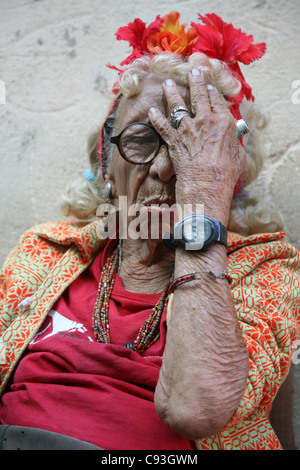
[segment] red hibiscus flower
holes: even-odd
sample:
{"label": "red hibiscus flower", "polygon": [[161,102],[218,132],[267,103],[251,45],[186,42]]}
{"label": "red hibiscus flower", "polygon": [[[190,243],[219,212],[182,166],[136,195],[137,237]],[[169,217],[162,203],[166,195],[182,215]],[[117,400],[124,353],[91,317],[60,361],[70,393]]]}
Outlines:
{"label": "red hibiscus flower", "polygon": [[251,88],[246,82],[239,66],[238,62],[248,65],[253,61],[260,58],[264,55],[266,48],[266,43],[253,44],[253,36],[245,33],[238,29],[234,28],[232,24],[224,22],[220,17],[213,13],[212,14],[198,15],[204,24],[198,24],[192,23],[192,26],[197,29],[199,37],[197,42],[192,51],[205,53],[209,57],[218,59],[228,64],[232,72],[241,82],[242,88],[240,94],[233,99],[237,104],[241,102],[244,96],[249,100],[254,100]]}
{"label": "red hibiscus flower", "polygon": [[128,41],[133,50],[132,54],[122,61],[120,65],[127,65],[135,59],[141,57],[148,52],[147,40],[149,36],[155,32],[160,30],[163,23],[163,19],[158,15],[155,21],[151,23],[147,28],[146,25],[142,20],[136,18],[133,23],[129,23],[128,26],[122,27],[117,31],[116,36],[118,40],[124,40]]}

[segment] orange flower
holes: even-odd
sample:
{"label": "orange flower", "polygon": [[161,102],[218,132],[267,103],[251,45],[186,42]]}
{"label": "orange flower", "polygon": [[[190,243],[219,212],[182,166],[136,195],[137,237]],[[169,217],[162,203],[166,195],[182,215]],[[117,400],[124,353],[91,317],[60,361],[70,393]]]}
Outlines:
{"label": "orange flower", "polygon": [[173,11],[163,17],[163,24],[159,31],[155,31],[148,35],[147,40],[147,47],[149,51],[154,54],[158,54],[162,52],[167,52],[179,54],[183,56],[190,54],[193,47],[196,43],[199,36],[196,27],[190,27],[186,33],[185,29],[187,24],[179,24],[180,13]]}

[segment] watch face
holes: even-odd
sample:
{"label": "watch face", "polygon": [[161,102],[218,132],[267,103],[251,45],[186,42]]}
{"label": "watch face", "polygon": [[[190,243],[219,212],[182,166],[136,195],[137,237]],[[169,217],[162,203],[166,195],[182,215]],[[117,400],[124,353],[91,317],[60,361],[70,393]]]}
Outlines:
{"label": "watch face", "polygon": [[206,222],[204,222],[204,218],[200,217],[191,217],[190,220],[186,221],[183,226],[183,237],[186,242],[195,243],[200,244],[198,243],[203,243],[210,238],[212,231],[210,224]]}
{"label": "watch face", "polygon": [[[172,240],[169,245],[174,249],[176,244],[183,245],[186,250],[206,251],[214,243],[221,243],[227,247],[227,230],[221,223],[210,218],[209,216],[197,214],[193,214],[186,217],[180,222],[177,222],[174,226],[174,230],[172,236]],[[164,241],[165,245],[168,246],[166,237]]]}

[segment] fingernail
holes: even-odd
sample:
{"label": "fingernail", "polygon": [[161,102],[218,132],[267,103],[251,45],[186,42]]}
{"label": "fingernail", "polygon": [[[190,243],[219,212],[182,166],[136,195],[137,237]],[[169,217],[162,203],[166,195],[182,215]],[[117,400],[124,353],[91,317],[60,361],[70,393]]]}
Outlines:
{"label": "fingernail", "polygon": [[173,86],[174,85],[174,81],[172,79],[168,79],[163,83],[167,86]]}
{"label": "fingernail", "polygon": [[213,90],[214,88],[214,86],[210,84],[207,84],[207,89],[209,90]]}
{"label": "fingernail", "polygon": [[149,110],[149,113],[154,114],[157,112],[157,108],[153,107],[152,106]]}
{"label": "fingernail", "polygon": [[196,76],[203,75],[202,71],[198,70],[200,69],[194,68],[192,69],[191,70],[191,75]]}

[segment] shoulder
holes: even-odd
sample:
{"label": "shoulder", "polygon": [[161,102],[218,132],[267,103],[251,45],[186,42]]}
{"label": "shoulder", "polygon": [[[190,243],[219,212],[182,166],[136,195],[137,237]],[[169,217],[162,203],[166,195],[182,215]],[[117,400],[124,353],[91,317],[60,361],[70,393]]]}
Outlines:
{"label": "shoulder", "polygon": [[24,240],[28,241],[32,238],[37,238],[47,240],[51,240],[59,244],[69,240],[73,236],[80,233],[88,224],[78,222],[74,221],[55,221],[57,222],[52,222],[36,225],[30,228],[23,233],[20,240]]}
{"label": "shoulder", "polygon": [[250,264],[263,261],[269,259],[282,258],[293,258],[297,261],[299,261],[299,250],[289,242],[285,241],[286,234],[283,232],[277,232],[273,233],[267,233],[257,234],[246,237],[233,233],[229,233],[228,240],[228,253],[229,263],[237,262],[238,260],[247,259]]}
{"label": "shoulder", "polygon": [[229,254],[241,248],[248,246],[255,246],[272,242],[276,242],[285,243],[284,240],[287,235],[283,232],[265,233],[261,233],[245,236],[232,232],[228,232],[228,250]]}
{"label": "shoulder", "polygon": [[283,274],[292,273],[295,277],[300,277],[300,254],[297,248],[291,244],[285,241],[285,232],[277,232],[273,233],[252,235],[248,237],[244,237],[239,235],[230,233],[228,239],[228,265],[229,273],[233,278],[233,285],[247,276],[263,273],[284,279]]}
{"label": "shoulder", "polygon": [[38,258],[48,250],[52,253],[63,251],[63,246],[67,245],[72,235],[78,234],[81,229],[80,225],[73,222],[64,221],[62,222],[54,222],[37,225],[30,228],[22,234],[16,248],[12,251],[19,257],[29,256],[31,258]]}
{"label": "shoulder", "polygon": [[42,224],[34,226],[24,232],[20,238],[19,242],[12,252],[8,256],[4,265],[4,269],[16,269],[20,264],[24,266],[28,264],[40,267],[53,265],[67,250],[72,249],[79,251],[83,258],[87,259],[97,252],[103,242],[97,235],[97,221],[87,224],[70,221],[61,221]]}

